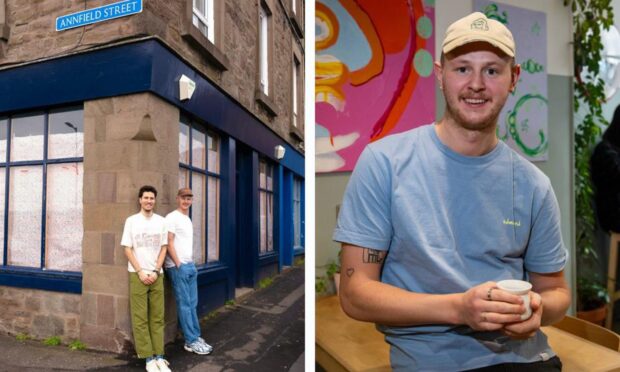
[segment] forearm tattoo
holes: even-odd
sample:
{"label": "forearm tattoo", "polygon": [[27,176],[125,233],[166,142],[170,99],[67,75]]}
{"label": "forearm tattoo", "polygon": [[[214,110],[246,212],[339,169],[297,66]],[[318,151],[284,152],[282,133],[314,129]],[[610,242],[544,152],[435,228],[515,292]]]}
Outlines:
{"label": "forearm tattoo", "polygon": [[363,249],[363,262],[366,263],[378,263],[378,264],[382,263],[385,256],[385,253],[382,251],[371,249]]}
{"label": "forearm tattoo", "polygon": [[349,277],[351,277],[354,273],[355,270],[352,268],[348,268],[346,271],[346,275]]}

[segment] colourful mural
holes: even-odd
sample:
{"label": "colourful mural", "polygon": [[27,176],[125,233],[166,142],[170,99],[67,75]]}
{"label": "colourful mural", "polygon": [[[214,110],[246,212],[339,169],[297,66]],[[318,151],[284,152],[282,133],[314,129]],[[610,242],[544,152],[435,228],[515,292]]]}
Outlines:
{"label": "colourful mural", "polygon": [[361,152],[367,144],[387,135],[400,132],[433,122],[435,115],[435,93],[433,72],[434,40],[434,0],[317,0],[315,20],[316,54],[315,110],[316,114],[316,172],[336,172],[352,170]]}
{"label": "colourful mural", "polygon": [[521,74],[515,90],[509,97],[500,115],[498,122],[498,137],[504,141],[512,148],[531,161],[543,161],[548,159],[548,117],[547,94],[547,77],[546,64],[547,50],[546,17],[545,13],[496,3],[488,0],[474,0],[474,10],[485,12],[487,16],[505,24],[512,31],[516,44],[516,62],[521,65]]}

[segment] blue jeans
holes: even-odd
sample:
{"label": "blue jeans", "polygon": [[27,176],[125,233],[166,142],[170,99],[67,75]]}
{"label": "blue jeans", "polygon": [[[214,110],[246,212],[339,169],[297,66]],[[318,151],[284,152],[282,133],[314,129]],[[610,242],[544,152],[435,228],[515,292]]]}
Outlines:
{"label": "blue jeans", "polygon": [[175,267],[166,269],[168,276],[171,280],[176,302],[179,322],[184,335],[186,344],[190,344],[197,340],[200,335],[200,327],[196,311],[198,302],[197,289],[197,270],[193,263],[182,264],[179,268]]}

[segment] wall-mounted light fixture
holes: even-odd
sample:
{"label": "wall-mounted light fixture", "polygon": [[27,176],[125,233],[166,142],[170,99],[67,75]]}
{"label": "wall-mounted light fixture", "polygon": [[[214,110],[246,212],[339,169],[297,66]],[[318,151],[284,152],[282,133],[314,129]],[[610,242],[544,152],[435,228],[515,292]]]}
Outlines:
{"label": "wall-mounted light fixture", "polygon": [[274,155],[276,159],[280,160],[284,158],[286,149],[282,146],[281,145],[277,145],[274,149]]}
{"label": "wall-mounted light fixture", "polygon": [[191,99],[196,87],[196,83],[188,77],[186,75],[182,75],[179,81],[179,98],[182,102],[183,101]]}

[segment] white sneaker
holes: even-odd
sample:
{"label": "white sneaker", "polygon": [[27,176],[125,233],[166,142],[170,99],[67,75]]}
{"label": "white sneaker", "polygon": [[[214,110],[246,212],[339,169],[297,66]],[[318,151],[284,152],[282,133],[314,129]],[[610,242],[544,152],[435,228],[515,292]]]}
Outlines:
{"label": "white sneaker", "polygon": [[160,372],[160,368],[159,368],[156,360],[154,359],[146,363],[146,371],[151,372]]}
{"label": "white sneaker", "polygon": [[212,351],[204,345],[198,340],[197,340],[190,344],[185,344],[184,347],[185,350],[191,352],[201,355],[206,355],[210,353]]}
{"label": "white sneaker", "polygon": [[171,369],[167,366],[169,366],[169,362],[167,360],[163,359],[156,359],[156,362],[160,372],[171,372]]}
{"label": "white sneaker", "polygon": [[213,349],[213,347],[207,343],[206,342],[202,337],[198,337],[198,341],[202,343],[209,351],[210,353]]}

